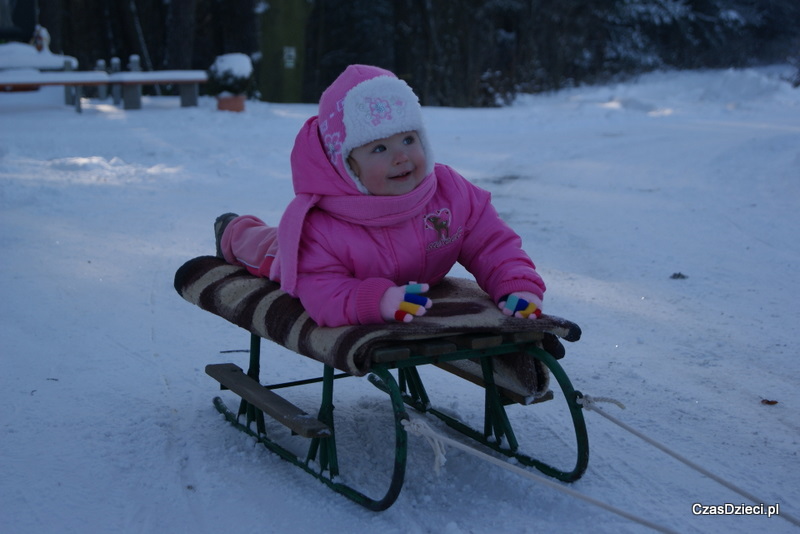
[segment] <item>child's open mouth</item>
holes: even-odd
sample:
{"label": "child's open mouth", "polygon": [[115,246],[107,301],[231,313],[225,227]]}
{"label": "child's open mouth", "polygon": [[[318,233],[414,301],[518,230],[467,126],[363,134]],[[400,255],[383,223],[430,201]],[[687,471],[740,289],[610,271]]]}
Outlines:
{"label": "child's open mouth", "polygon": [[408,171],[398,175],[392,176],[389,178],[392,180],[398,179],[402,179],[407,177],[410,176],[413,171]]}

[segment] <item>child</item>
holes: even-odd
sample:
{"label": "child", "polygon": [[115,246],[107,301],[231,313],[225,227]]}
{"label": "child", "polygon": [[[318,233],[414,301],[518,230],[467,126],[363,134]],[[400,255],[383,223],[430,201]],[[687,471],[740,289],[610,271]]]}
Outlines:
{"label": "child", "polygon": [[507,316],[538,318],[545,286],[529,257],[521,249],[521,238],[502,221],[491,204],[489,193],[475,186],[447,166],[434,163],[418,100],[410,87],[389,71],[366,65],[351,65],[324,91],[319,104],[319,115],[308,119],[297,136],[290,159],[296,196],[289,204],[277,228],[268,226],[255,216],[220,215],[215,224],[218,254],[230,263],[245,266],[250,273],[280,282],[283,290],[299,298],[311,317],[322,327],[404,321],[424,314],[434,303],[422,295],[447,274],[456,261],[464,265]]}

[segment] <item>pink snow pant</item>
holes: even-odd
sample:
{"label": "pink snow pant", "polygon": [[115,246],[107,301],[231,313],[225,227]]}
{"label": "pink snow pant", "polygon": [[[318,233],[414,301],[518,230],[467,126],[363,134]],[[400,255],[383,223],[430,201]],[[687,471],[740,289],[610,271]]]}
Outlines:
{"label": "pink snow pant", "polygon": [[247,215],[234,218],[226,227],[221,240],[221,248],[225,260],[229,263],[244,266],[252,275],[268,278],[278,250],[277,239],[277,227],[270,227],[257,217]]}

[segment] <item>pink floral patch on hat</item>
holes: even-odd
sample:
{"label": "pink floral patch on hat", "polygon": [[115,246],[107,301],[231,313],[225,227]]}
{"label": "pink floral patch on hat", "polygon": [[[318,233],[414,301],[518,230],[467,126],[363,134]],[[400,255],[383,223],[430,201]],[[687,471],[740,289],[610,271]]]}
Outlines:
{"label": "pink floral patch on hat", "polygon": [[384,120],[392,120],[392,108],[390,104],[387,100],[378,97],[376,98],[367,97],[366,100],[369,110],[371,118],[371,123],[375,126],[379,125]]}

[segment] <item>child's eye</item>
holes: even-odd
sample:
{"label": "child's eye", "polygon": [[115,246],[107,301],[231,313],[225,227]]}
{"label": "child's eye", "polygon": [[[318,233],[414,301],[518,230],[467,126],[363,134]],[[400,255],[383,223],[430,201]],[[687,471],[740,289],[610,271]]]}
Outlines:
{"label": "child's eye", "polygon": [[380,153],[385,151],[386,149],[387,148],[383,145],[381,144],[376,146],[375,146],[372,151],[374,153]]}
{"label": "child's eye", "polygon": [[403,139],[403,143],[407,145],[413,144],[416,140],[415,136],[411,135],[409,135]]}

